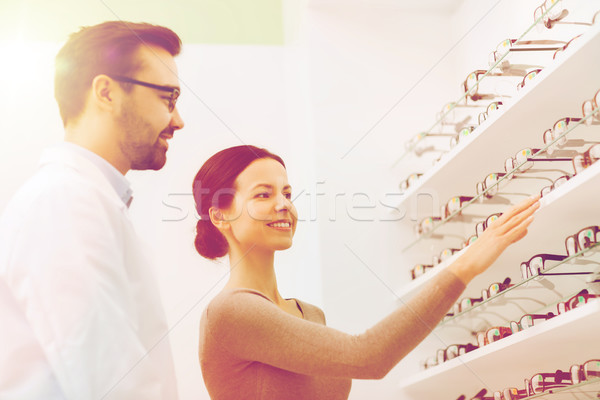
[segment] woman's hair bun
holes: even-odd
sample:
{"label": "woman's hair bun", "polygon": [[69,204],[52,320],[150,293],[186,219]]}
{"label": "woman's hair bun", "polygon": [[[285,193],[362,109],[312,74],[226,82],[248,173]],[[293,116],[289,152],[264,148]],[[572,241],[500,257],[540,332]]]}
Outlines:
{"label": "woman's hair bun", "polygon": [[229,248],[227,240],[224,236],[213,224],[210,220],[200,219],[197,223],[196,229],[195,248],[202,257],[213,260],[225,256],[228,252]]}

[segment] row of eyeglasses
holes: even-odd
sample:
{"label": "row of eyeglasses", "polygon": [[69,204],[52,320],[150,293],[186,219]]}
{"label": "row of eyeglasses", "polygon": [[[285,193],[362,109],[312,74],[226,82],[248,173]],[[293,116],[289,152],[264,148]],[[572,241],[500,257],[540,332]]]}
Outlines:
{"label": "row of eyeglasses", "polygon": [[[522,280],[527,280],[546,275],[544,271],[548,270],[547,261],[562,261],[580,256],[588,256],[591,251],[598,248],[600,241],[600,227],[596,225],[594,226],[589,226],[572,235],[567,236],[565,240],[566,255],[544,253],[535,255],[520,264],[520,271]],[[482,289],[481,296],[477,298],[467,297],[460,299],[446,315],[444,318],[445,321],[468,311],[477,304],[482,303],[495,296],[514,286],[511,282],[511,278],[507,277],[503,282],[495,282],[490,284],[488,288]],[[566,312],[567,308],[576,307],[575,301],[581,301],[585,303],[589,297],[583,292],[579,297],[575,296],[567,302],[558,303],[557,308],[558,313]],[[413,277],[422,275],[427,268],[433,268],[433,266],[420,264],[411,271]],[[551,275],[584,275],[593,274],[590,272],[565,272],[561,273],[554,273]]]}
{"label": "row of eyeglasses", "polygon": [[[520,265],[521,279],[526,280],[544,275],[547,268],[546,261],[563,261],[566,259],[580,255],[585,256],[589,255],[591,249],[596,249],[600,240],[600,227],[596,226],[589,226],[566,238],[565,244],[567,255],[550,254],[546,253],[540,254],[536,254],[527,261],[522,262]],[[446,314],[445,320],[449,319],[462,313],[466,312],[475,305],[483,302],[501,293],[507,289],[515,285],[510,283],[512,278],[508,277],[502,282],[496,282],[481,291],[481,296],[477,298],[467,297],[463,298],[456,303],[450,312]],[[582,275],[591,274],[590,272],[567,272],[560,275]],[[566,310],[558,308],[558,312],[564,311]],[[560,308],[563,303],[559,303]]]}
{"label": "row of eyeglasses", "polygon": [[558,315],[563,314],[569,311],[582,306],[594,299],[599,299],[600,295],[591,293],[587,289],[583,289],[564,302],[559,302],[557,306],[558,314],[551,312],[543,314],[525,314],[517,321],[510,321],[508,327],[504,326],[497,326],[491,327],[486,330],[475,333],[477,344],[468,343],[466,344],[453,344],[437,351],[435,356],[427,359],[422,363],[422,367],[426,369],[436,366],[475,350],[496,342],[513,334],[530,328],[537,325],[541,322],[551,319]]}
{"label": "row of eyeglasses", "polygon": [[[579,123],[588,126],[600,124],[600,90],[598,90],[592,98],[582,102],[582,117],[564,117],[555,122],[552,127],[544,131],[542,137],[546,154],[551,155],[558,149],[564,148],[567,144],[567,134],[573,130],[573,125]],[[476,186],[478,196],[495,184],[499,178],[511,172],[524,172],[531,168],[534,161],[564,161],[564,159],[547,158],[543,159],[539,158],[531,159],[540,153],[540,149],[523,149],[513,157],[506,158],[505,167],[505,173],[492,173]],[[591,163],[590,154],[583,153],[573,158],[575,173]],[[402,193],[415,184],[423,174],[417,173],[412,173],[398,185]],[[457,143],[472,132],[475,128],[469,127],[461,130],[457,135],[452,137],[452,143]],[[485,113],[487,119],[488,113],[496,110],[501,106],[501,102],[493,102]],[[486,197],[491,198],[495,193],[486,193]],[[599,153],[600,149],[596,148],[592,156]]]}
{"label": "row of eyeglasses", "polygon": [[[600,144],[593,144],[586,150],[580,153],[576,152],[569,158],[548,157],[544,158],[537,157],[544,152],[534,148],[526,148],[521,150],[513,157],[508,157],[504,163],[504,172],[496,172],[488,174],[484,179],[476,183],[477,201],[483,202],[484,198],[489,199],[498,194],[501,183],[506,183],[513,179],[525,178],[524,174],[533,167],[535,162],[570,161],[573,168],[573,174],[568,172],[556,179],[549,185],[542,188],[540,192],[542,197],[547,195],[553,190],[559,187],[590,166],[600,159]],[[576,122],[587,125],[600,125],[600,90],[598,90],[592,99],[586,100],[581,107],[584,113],[583,118],[565,117],[554,123],[552,128],[545,131],[543,136],[546,147],[545,152],[550,155],[558,148],[564,149],[567,144],[566,136],[574,129],[569,128],[570,124]],[[469,204],[476,200],[474,196],[454,196],[440,208],[440,217],[428,217],[421,220],[413,227],[417,238],[432,233],[436,226],[436,222],[444,223],[455,216],[460,215],[466,203]],[[432,265],[423,265],[419,264],[410,271],[413,279],[424,273],[427,267],[432,267],[449,258],[454,254],[474,242],[487,226],[499,217],[502,213],[494,213],[475,226],[475,234],[469,237],[461,244],[461,248],[447,248],[433,256]]]}
{"label": "row of eyeglasses", "polygon": [[[456,146],[462,138],[468,136],[475,130],[476,126],[464,126],[470,117],[460,122],[452,122],[448,120],[455,108],[472,107],[478,108],[480,104],[468,104],[469,99],[476,103],[480,100],[484,100],[510,97],[510,95],[501,95],[493,93],[479,93],[479,84],[482,77],[493,76],[522,76],[517,85],[517,90],[522,89],[527,83],[535,78],[543,70],[538,65],[511,65],[506,56],[511,52],[526,52],[555,51],[552,58],[555,59],[571,45],[576,40],[582,36],[578,35],[566,42],[554,40],[530,40],[506,39],[499,43],[488,57],[489,70],[477,70],[470,72],[461,85],[463,93],[462,101],[446,103],[439,114],[435,118],[444,125],[455,125],[455,133],[422,132],[413,137],[405,143],[405,151],[415,151],[417,157],[432,149],[437,150],[432,146],[419,146],[425,137],[450,136],[450,148]],[[569,12],[560,6],[561,0],[552,0],[551,4],[539,6],[534,13],[535,21],[539,21],[538,26],[543,26],[550,29],[557,24],[593,25],[600,20],[600,10],[595,13],[590,22],[578,21],[565,21],[564,18]],[[478,120],[479,126],[488,118],[491,113],[502,107],[502,101],[496,100],[489,104],[484,112],[479,113]],[[442,151],[441,155],[434,162],[438,162],[446,151]],[[406,182],[401,182],[400,187],[406,184]],[[412,179],[416,178],[411,175]]]}
{"label": "row of eyeglasses", "polygon": [[[524,389],[519,389],[515,387],[510,387],[493,392],[493,396],[487,396],[487,389],[482,389],[474,396],[469,400],[519,400],[542,393],[551,393],[559,389],[565,388],[585,382],[592,383],[600,380],[600,359],[592,359],[580,364],[575,364],[570,367],[568,371],[557,370],[552,373],[536,373],[530,378],[524,378]],[[456,400],[465,400],[467,396],[461,395]]]}

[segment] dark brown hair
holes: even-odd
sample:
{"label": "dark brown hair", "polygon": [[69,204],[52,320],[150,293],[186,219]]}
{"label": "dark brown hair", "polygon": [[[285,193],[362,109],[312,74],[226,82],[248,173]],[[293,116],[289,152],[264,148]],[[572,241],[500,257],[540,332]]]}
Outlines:
{"label": "dark brown hair", "polygon": [[55,63],[55,95],[63,122],[66,127],[68,120],[79,117],[84,107],[86,94],[94,78],[99,74],[130,76],[140,67],[140,63],[135,58],[136,50],[143,45],[152,45],[162,47],[173,56],[179,55],[181,48],[181,41],[177,34],[165,27],[143,23],[135,23],[120,21],[109,21],[94,26],[84,27],[79,31],[70,35],[69,39],[56,56]]}
{"label": "dark brown hair", "polygon": [[210,219],[209,212],[210,207],[226,209],[231,205],[235,191],[235,180],[252,162],[259,159],[270,158],[278,162],[285,167],[283,160],[278,156],[265,149],[247,145],[242,145],[225,149],[215,154],[206,161],[195,176],[193,183],[193,193],[197,212],[200,217],[196,229],[195,247],[199,254],[208,259],[214,259],[225,256],[229,252],[229,247],[225,237],[213,224]]}

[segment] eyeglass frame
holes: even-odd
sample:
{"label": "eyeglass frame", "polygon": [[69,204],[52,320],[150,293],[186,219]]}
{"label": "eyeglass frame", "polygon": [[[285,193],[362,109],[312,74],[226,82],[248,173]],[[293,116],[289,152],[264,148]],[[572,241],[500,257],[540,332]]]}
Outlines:
{"label": "eyeglass frame", "polygon": [[[594,159],[590,156],[593,149],[600,149],[600,144],[594,144],[588,148],[585,152],[575,155],[572,159],[573,169],[576,174],[582,171],[597,162],[600,158]],[[576,160],[581,160],[581,169],[579,169],[576,163]]]}
{"label": "eyeglass frame", "polygon": [[[596,225],[592,225],[584,228],[580,230],[576,233],[572,235],[567,236],[565,239],[565,248],[568,255],[571,256],[590,247],[591,244],[598,243],[600,242],[596,237],[600,231],[600,227]],[[590,228],[594,233],[594,241],[590,241],[590,243],[585,242],[588,245],[581,248],[579,241],[579,235]],[[573,238],[575,242],[575,249],[572,255],[570,249],[569,251],[568,240]]]}
{"label": "eyeglass frame", "polygon": [[[562,261],[570,256],[566,255],[561,255],[545,253],[541,253],[533,256],[527,261],[521,262],[520,266],[521,276],[524,280],[538,276],[543,275],[542,271],[546,269],[545,264],[546,261]],[[536,269],[537,273],[531,269],[531,262],[538,258],[542,258],[542,267]],[[528,272],[527,277],[523,270],[524,266]]]}
{"label": "eyeglass frame", "polygon": [[[571,174],[573,175],[563,175],[554,180],[552,184],[548,186],[543,187],[540,191],[540,197],[542,197],[546,196],[555,189],[561,186],[570,180],[576,174]],[[557,187],[556,184],[560,182],[560,183]]]}
{"label": "eyeglass frame", "polygon": [[[545,314],[526,314],[521,317],[518,321],[510,321],[509,325],[511,330],[513,331],[513,334],[522,331],[531,327],[535,326],[535,321],[538,320],[547,321],[547,320],[555,317],[556,316],[553,312],[549,312]],[[522,320],[527,317],[531,317],[532,322],[531,326],[527,327],[523,327]]]}
{"label": "eyeglass frame", "polygon": [[[557,302],[557,311],[559,315],[568,312],[577,307],[571,307],[572,302],[580,297],[584,298],[583,304],[587,304],[589,299],[593,299],[600,298],[600,295],[591,293],[585,288],[581,290],[581,291],[564,302]],[[561,305],[564,305],[564,310],[561,310]]]}
{"label": "eyeglass frame", "polygon": [[[492,102],[487,106],[485,111],[481,112],[478,116],[478,122],[480,125],[488,119],[491,111],[497,111],[502,106],[503,108],[503,102],[501,101],[495,101],[493,102]],[[489,108],[493,106],[497,107],[492,110]]]}
{"label": "eyeglass frame", "polygon": [[[414,280],[421,276],[422,276],[426,273],[427,269],[435,268],[434,267],[434,265],[430,264],[417,264],[410,270],[412,279]],[[418,275],[415,273],[417,267],[420,267],[418,266],[423,267],[422,271],[424,271]]]}
{"label": "eyeglass frame", "polygon": [[[555,388],[568,386],[572,385],[572,380],[570,373],[558,370],[553,373],[538,373],[532,376],[531,379],[525,379],[525,387],[528,396],[546,392],[547,389],[551,389]],[[541,385],[542,387],[541,391],[536,391],[533,387],[532,383],[536,377],[540,377],[542,383]],[[550,377],[554,378],[554,382],[546,384],[546,378],[550,378]],[[563,384],[563,379],[571,382],[570,384]]]}
{"label": "eyeglass frame", "polygon": [[168,106],[169,113],[172,113],[175,109],[177,101],[180,95],[180,88],[171,86],[167,86],[159,85],[143,81],[138,80],[131,78],[118,75],[107,75],[114,80],[125,83],[133,84],[150,88],[166,92],[170,92],[170,96]]}

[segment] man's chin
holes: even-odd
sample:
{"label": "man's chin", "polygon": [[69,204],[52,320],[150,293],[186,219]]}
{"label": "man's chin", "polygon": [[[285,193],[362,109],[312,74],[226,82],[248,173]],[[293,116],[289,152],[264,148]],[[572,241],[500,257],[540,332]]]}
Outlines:
{"label": "man's chin", "polygon": [[154,170],[156,171],[162,169],[166,163],[166,152],[156,152],[154,157],[150,160],[143,160],[139,162],[133,163],[131,167],[132,170]]}

